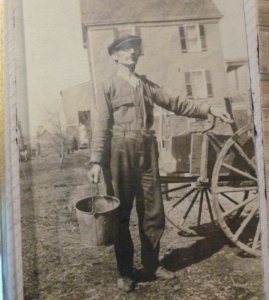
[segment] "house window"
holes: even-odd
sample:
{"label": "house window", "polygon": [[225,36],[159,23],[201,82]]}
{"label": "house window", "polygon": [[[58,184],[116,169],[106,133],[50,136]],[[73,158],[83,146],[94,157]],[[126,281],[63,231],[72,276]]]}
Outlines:
{"label": "house window", "polygon": [[182,52],[195,52],[206,51],[207,46],[206,43],[206,36],[205,29],[204,25],[192,24],[194,25],[182,25],[179,27],[179,31],[181,48]]}
{"label": "house window", "polygon": [[[122,27],[114,28],[114,37],[115,39],[125,35],[136,35],[140,37],[141,37],[141,32],[139,27],[133,26],[131,27]],[[145,54],[144,53],[143,46],[143,40],[141,43],[141,55]]]}
{"label": "house window", "polygon": [[187,95],[188,98],[194,98],[192,99],[200,98],[204,98],[213,97],[213,87],[212,83],[211,72],[208,70],[192,70],[194,71],[185,72],[185,80]]}

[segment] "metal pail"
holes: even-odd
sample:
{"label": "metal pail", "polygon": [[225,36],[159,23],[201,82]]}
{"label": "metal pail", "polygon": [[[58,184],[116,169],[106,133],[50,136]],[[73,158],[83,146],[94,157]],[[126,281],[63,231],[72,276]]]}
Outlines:
{"label": "metal pail", "polygon": [[85,244],[92,246],[110,245],[114,243],[115,234],[117,233],[118,225],[118,210],[120,202],[117,198],[109,196],[104,196],[99,195],[80,199],[82,200],[77,201],[75,205],[77,218],[78,220],[81,238],[81,241]]}

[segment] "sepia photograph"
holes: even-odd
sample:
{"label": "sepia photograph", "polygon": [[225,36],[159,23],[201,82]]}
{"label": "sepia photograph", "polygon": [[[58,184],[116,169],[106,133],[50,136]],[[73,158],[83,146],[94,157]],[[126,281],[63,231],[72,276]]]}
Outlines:
{"label": "sepia photograph", "polygon": [[126,299],[209,300],[264,299],[260,215],[249,57],[248,55],[244,1],[210,0],[71,0],[64,3],[60,0],[23,0],[17,8],[21,13],[17,19],[17,91],[17,140],[19,151],[23,289],[25,300]]}

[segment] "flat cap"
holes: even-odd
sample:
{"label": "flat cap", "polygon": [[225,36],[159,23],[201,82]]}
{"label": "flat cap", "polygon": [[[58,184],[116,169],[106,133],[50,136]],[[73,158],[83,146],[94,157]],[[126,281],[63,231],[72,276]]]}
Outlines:
{"label": "flat cap", "polygon": [[109,55],[112,55],[113,51],[119,49],[120,49],[123,47],[125,47],[130,44],[136,43],[141,44],[141,39],[139,36],[135,35],[125,35],[115,39],[108,47],[108,51]]}

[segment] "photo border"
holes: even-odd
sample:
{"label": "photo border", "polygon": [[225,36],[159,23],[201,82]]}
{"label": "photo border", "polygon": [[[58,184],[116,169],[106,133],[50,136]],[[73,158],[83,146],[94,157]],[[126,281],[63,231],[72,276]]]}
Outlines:
{"label": "photo border", "polygon": [[[18,87],[22,87],[26,89],[26,77],[22,75],[20,80],[25,81],[20,83],[18,73],[23,74],[25,67],[22,18],[22,1],[18,0],[6,0],[0,2],[0,16],[2,32],[0,49],[1,53],[1,57],[0,61],[1,65],[1,83],[0,118],[1,126],[0,135],[1,185],[2,183],[1,202],[2,216],[1,220],[3,276],[4,294],[4,299],[23,299],[23,282],[21,240],[20,188],[19,169],[16,122],[17,118],[16,113],[17,91]],[[258,32],[257,1],[253,0],[244,0],[245,18],[247,35],[249,60],[254,116],[254,122],[256,133],[256,151],[259,186],[262,235],[262,256],[264,276],[264,286],[266,299],[269,299],[269,262],[267,200],[265,193],[265,173],[263,143],[263,136],[261,112],[260,85],[260,79],[258,63],[258,45],[257,38]],[[21,62],[15,62],[16,52],[21,52]],[[25,92],[25,99],[20,99],[21,102],[27,98]]]}

